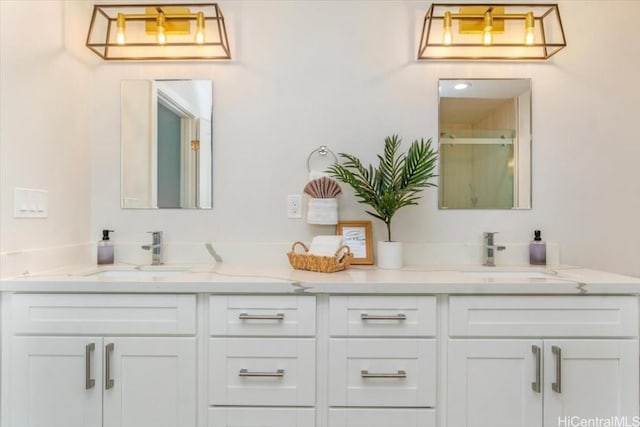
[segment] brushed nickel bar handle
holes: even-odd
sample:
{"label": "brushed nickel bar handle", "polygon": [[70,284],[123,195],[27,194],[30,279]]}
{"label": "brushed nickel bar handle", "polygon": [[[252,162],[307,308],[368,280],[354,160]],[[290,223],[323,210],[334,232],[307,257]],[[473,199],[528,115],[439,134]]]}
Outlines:
{"label": "brushed nickel bar handle", "polygon": [[114,385],[114,381],[111,377],[111,355],[114,350],[114,343],[110,343],[105,346],[105,390],[111,389]]}
{"label": "brushed nickel bar handle", "polygon": [[535,355],[535,362],[536,366],[535,377],[535,382],[532,382],[531,386],[533,391],[537,393],[541,393],[541,348],[536,345],[532,345],[532,351]]}
{"label": "brushed nickel bar handle", "polygon": [[371,373],[367,370],[361,370],[361,377],[364,378],[406,378],[407,376],[406,371],[404,370],[399,370],[398,369],[396,373]]}
{"label": "brushed nickel bar handle", "polygon": [[283,377],[284,375],[284,369],[278,369],[278,370],[274,372],[256,371],[250,371],[247,369],[241,369],[239,372],[239,376],[242,377]]}
{"label": "brushed nickel bar handle", "polygon": [[240,320],[283,320],[285,316],[284,313],[278,313],[274,315],[254,315],[246,313],[242,313],[238,316]]}
{"label": "brushed nickel bar handle", "polygon": [[556,365],[556,371],[555,373],[556,377],[556,381],[552,383],[551,387],[554,392],[558,393],[562,393],[562,359],[561,348],[557,346],[552,346],[552,353],[555,357]]}
{"label": "brushed nickel bar handle", "polygon": [[88,390],[95,386],[95,379],[91,379],[91,354],[95,349],[95,343],[91,342],[85,346],[85,389]]}
{"label": "brushed nickel bar handle", "polygon": [[361,313],[361,319],[364,320],[395,320],[402,321],[406,320],[406,315],[402,313],[400,313],[396,315],[370,315],[366,313]]}

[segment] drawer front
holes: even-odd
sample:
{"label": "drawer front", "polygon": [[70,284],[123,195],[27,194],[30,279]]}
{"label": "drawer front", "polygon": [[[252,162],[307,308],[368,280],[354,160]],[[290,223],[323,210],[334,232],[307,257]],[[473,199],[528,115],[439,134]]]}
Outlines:
{"label": "drawer front", "polygon": [[436,399],[436,340],[416,339],[331,339],[329,343],[329,371],[328,375],[329,389],[329,406],[435,407]]}
{"label": "drawer front", "polygon": [[614,296],[495,296],[452,296],[449,301],[450,336],[455,337],[475,336],[495,337],[638,337],[638,301],[636,297]]}
{"label": "drawer front", "polygon": [[209,404],[214,405],[287,406],[313,406],[315,402],[315,339],[299,338],[280,339],[248,338],[209,338]]}
{"label": "drawer front", "polygon": [[436,335],[436,298],[432,296],[331,296],[330,300],[330,336],[397,337],[431,337]]}
{"label": "drawer front", "polygon": [[195,295],[70,294],[69,294],[11,294],[12,326],[15,334],[61,335],[65,334],[124,335],[138,334],[153,335],[191,335],[196,333],[196,299]]}
{"label": "drawer front", "polygon": [[208,417],[208,427],[311,427],[315,426],[315,411],[311,408],[209,408]]}
{"label": "drawer front", "polygon": [[210,334],[214,336],[315,336],[316,322],[315,296],[256,296],[233,295],[210,296],[209,322]]}
{"label": "drawer front", "polygon": [[432,427],[436,427],[436,414],[435,410],[429,409],[382,409],[360,408],[349,409],[343,408],[329,408],[328,423],[328,427]]}

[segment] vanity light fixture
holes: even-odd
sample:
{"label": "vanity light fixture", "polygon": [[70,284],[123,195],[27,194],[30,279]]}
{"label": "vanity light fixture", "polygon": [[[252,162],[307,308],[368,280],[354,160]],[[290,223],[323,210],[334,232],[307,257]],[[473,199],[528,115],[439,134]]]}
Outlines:
{"label": "vanity light fixture", "polygon": [[224,18],[217,3],[171,4],[167,3],[158,5],[142,4],[115,4],[95,5],[87,37],[86,46],[104,60],[204,60],[231,59],[230,51]]}
{"label": "vanity light fixture", "polygon": [[423,60],[546,60],[566,46],[565,36],[557,4],[455,4],[433,3],[425,14],[417,58]]}

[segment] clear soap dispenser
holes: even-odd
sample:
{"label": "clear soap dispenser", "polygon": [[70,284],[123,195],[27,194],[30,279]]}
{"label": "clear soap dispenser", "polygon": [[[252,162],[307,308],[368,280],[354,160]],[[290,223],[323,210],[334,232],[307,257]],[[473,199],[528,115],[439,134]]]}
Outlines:
{"label": "clear soap dispenser", "polygon": [[541,230],[534,230],[534,239],[530,242],[529,247],[529,256],[531,265],[546,265],[546,242],[543,241],[541,237]]}
{"label": "clear soap dispenser", "polygon": [[113,243],[110,239],[109,233],[115,231],[106,229],[102,231],[102,240],[98,242],[97,255],[97,264],[101,265],[114,264],[114,247]]}

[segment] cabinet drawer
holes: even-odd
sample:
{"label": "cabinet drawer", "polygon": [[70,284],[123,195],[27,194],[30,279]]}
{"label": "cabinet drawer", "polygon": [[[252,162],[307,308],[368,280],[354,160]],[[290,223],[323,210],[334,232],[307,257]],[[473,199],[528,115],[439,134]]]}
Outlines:
{"label": "cabinet drawer", "polygon": [[331,296],[330,301],[330,336],[354,336],[405,337],[409,336],[424,337],[436,336],[436,298],[431,296]]}
{"label": "cabinet drawer", "polygon": [[436,340],[416,339],[331,339],[329,343],[329,406],[379,406],[402,407],[434,407],[436,399]]}
{"label": "cabinet drawer", "polygon": [[315,402],[315,339],[299,338],[280,339],[246,338],[210,338],[209,343],[209,404],[214,405],[297,406],[312,406]]}
{"label": "cabinet drawer", "polygon": [[208,427],[313,427],[315,424],[315,411],[311,408],[209,408],[208,419]]}
{"label": "cabinet drawer", "polygon": [[158,335],[190,335],[196,333],[196,295],[157,295],[103,294],[12,294],[11,299],[12,328],[15,334],[86,334],[103,335],[107,334],[128,335],[135,334]]}
{"label": "cabinet drawer", "polygon": [[499,337],[636,337],[638,333],[638,301],[636,297],[613,296],[494,296],[451,296],[450,301],[449,317],[450,321],[450,337],[476,336]]}
{"label": "cabinet drawer", "polygon": [[386,409],[356,408],[352,409],[334,408],[329,409],[328,422],[329,427],[392,427],[396,426],[409,427],[436,427],[436,415],[435,410],[429,409]]}
{"label": "cabinet drawer", "polygon": [[209,321],[210,335],[217,336],[315,336],[315,296],[270,296],[218,295],[210,297]]}

